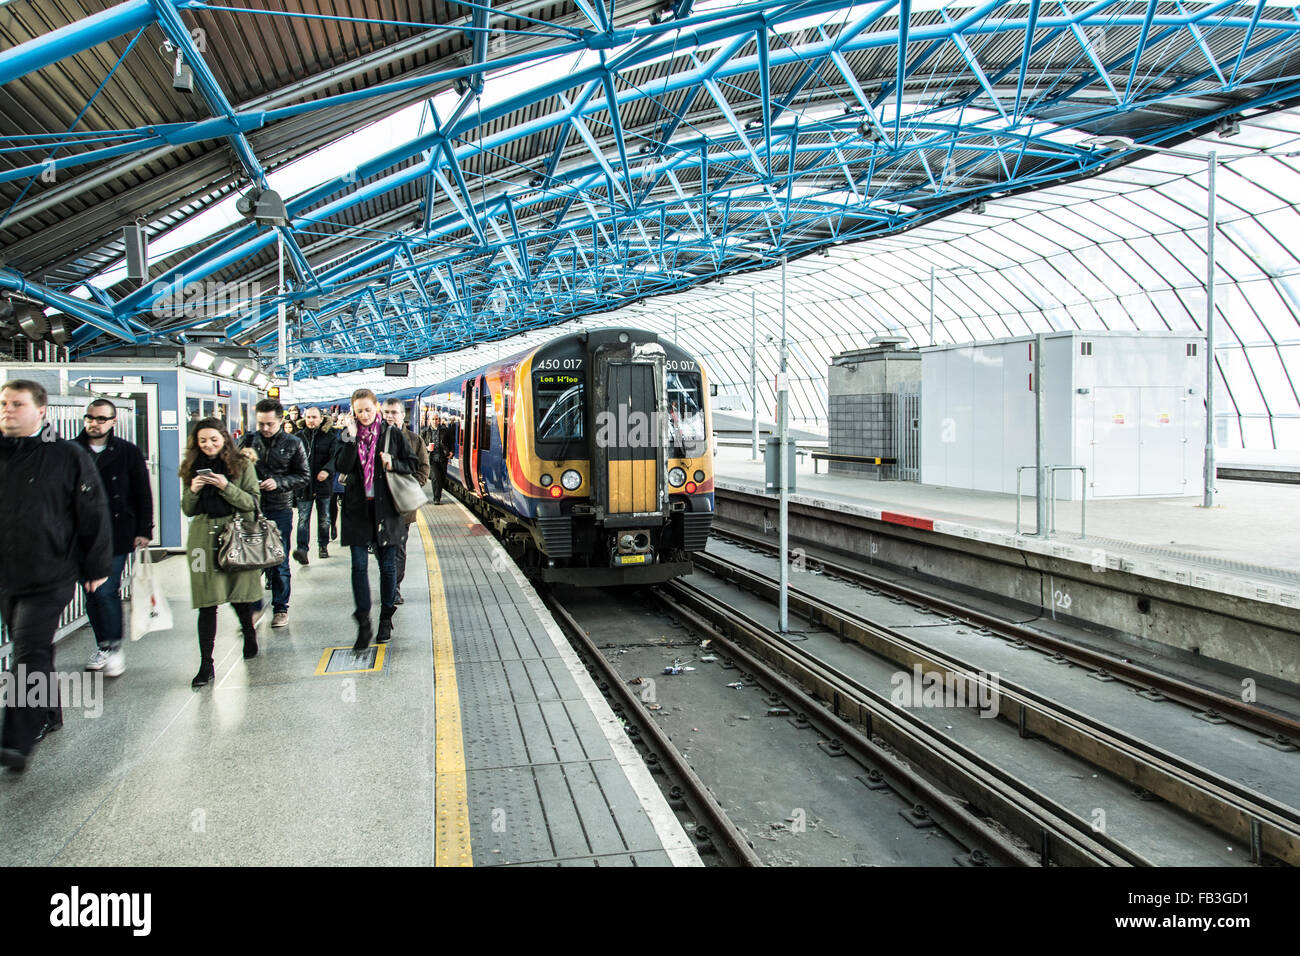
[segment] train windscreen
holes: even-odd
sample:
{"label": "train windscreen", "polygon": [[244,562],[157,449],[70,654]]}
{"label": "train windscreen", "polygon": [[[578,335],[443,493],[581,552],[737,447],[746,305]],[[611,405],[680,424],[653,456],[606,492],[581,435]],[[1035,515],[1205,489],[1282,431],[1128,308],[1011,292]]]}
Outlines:
{"label": "train windscreen", "polygon": [[580,374],[552,372],[542,372],[534,376],[534,411],[537,423],[537,442],[566,443],[583,440],[585,414],[583,381]]}
{"label": "train windscreen", "polygon": [[703,454],[706,447],[705,422],[701,375],[697,372],[667,371],[667,393],[669,416],[669,452],[671,457],[694,458]]}

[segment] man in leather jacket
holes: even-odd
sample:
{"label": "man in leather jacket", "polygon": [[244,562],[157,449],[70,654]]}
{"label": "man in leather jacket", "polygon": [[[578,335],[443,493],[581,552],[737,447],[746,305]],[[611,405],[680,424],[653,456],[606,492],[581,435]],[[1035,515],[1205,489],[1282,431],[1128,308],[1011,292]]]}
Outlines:
{"label": "man in leather jacket", "polygon": [[305,447],[311,478],[309,485],[298,497],[297,547],[292,556],[302,565],[309,564],[310,527],[312,508],[316,509],[317,516],[318,558],[328,558],[328,543],[331,538],[329,504],[333,489],[333,473],[336,469],[335,461],[338,449],[338,436],[329,418],[322,415],[320,408],[310,407],[305,411],[302,421],[306,424],[296,434]]}
{"label": "man in leather jacket", "polygon": [[287,626],[291,587],[291,577],[288,555],[293,525],[293,508],[295,495],[306,490],[310,481],[310,473],[304,446],[297,437],[286,433],[282,428],[283,408],[278,400],[264,399],[256,404],[257,432],[246,436],[240,443],[240,448],[253,450],[257,457],[256,470],[261,492],[261,508],[266,517],[276,523],[286,555],[282,564],[269,570],[272,594],[273,614],[272,627]]}
{"label": "man in leather jacket", "polygon": [[60,440],[45,416],[48,399],[43,385],[27,380],[13,380],[0,387],[0,523],[0,613],[14,646],[10,669],[28,693],[4,709],[0,749],[0,766],[22,773],[38,741],[63,724],[57,693],[53,641],[62,611],[73,596],[78,580],[92,593],[106,582],[112,566],[112,526],[105,491],[90,455],[73,442]]}

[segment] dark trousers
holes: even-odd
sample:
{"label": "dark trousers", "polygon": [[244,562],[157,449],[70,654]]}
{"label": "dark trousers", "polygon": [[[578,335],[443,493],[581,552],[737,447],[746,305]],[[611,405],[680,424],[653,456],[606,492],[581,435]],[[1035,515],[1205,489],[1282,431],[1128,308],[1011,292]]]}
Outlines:
{"label": "dark trousers", "polygon": [[62,713],[58,701],[58,681],[54,669],[54,637],[61,613],[72,597],[76,586],[75,582],[69,582],[40,593],[18,597],[0,591],[0,618],[6,623],[14,649],[11,667],[14,676],[28,683],[28,694],[32,692],[31,676],[45,674],[49,698],[42,702],[45,706],[34,706],[19,693],[14,707],[5,708],[3,730],[0,734],[0,747],[30,754],[34,747],[37,735],[47,718],[53,723],[62,723]]}
{"label": "dark trousers", "polygon": [[86,612],[98,646],[101,650],[114,651],[120,648],[123,637],[123,613],[120,593],[121,579],[127,554],[113,556],[110,575],[100,587],[86,596]]}
{"label": "dark trousers", "polygon": [[331,520],[329,495],[302,498],[298,503],[297,536],[297,549],[307,551],[310,545],[310,521],[314,503],[316,512],[316,522],[318,547],[326,547],[330,539]]}
{"label": "dark trousers", "polygon": [[407,547],[410,525],[403,525],[400,540],[395,544],[396,556],[396,593],[400,595],[400,590],[405,574],[407,554]]}
{"label": "dark trousers", "polygon": [[[265,571],[271,583],[273,613],[288,611],[290,598],[291,586],[289,555],[294,520],[292,509],[274,512],[264,512],[265,517],[276,524],[285,550],[285,557],[281,564]],[[261,610],[264,602],[260,600],[253,605],[254,610]]]}
{"label": "dark trousers", "polygon": [[430,458],[430,479],[433,496],[435,503],[440,501],[442,495],[446,472],[446,465],[445,461],[437,460]]}
{"label": "dark trousers", "polygon": [[[351,549],[351,573],[355,607],[358,612],[368,614],[372,607],[370,586],[368,575],[368,547],[353,545]],[[375,549],[380,571],[380,594],[382,607],[391,607],[395,606],[397,587],[396,558],[397,545],[382,546],[376,545]]]}

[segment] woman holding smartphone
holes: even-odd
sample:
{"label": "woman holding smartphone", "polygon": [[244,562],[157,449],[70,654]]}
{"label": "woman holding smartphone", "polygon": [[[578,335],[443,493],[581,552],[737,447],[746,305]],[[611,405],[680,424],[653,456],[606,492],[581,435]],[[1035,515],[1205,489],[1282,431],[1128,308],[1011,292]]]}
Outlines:
{"label": "woman holding smartphone", "polygon": [[192,606],[198,610],[198,633],[201,663],[191,686],[196,689],[210,683],[214,676],[213,650],[215,645],[217,606],[231,602],[239,619],[244,641],[243,658],[254,658],[258,652],[252,605],[261,597],[261,571],[255,570],[229,572],[219,569],[215,558],[221,533],[236,513],[250,515],[260,504],[260,491],[253,462],[237,450],[222,422],[214,417],[199,420],[188,441],[185,457],[179,471],[184,486],[181,504],[183,514],[191,517],[186,544],[189,559]]}
{"label": "woman holding smartphone", "polygon": [[392,634],[392,619],[396,610],[397,582],[397,545],[402,537],[405,523],[388,490],[385,473],[411,474],[416,471],[416,459],[400,430],[382,421],[375,392],[360,388],[352,394],[353,419],[342,436],[336,464],[345,488],[341,512],[342,521],[340,543],[351,550],[352,584],[358,633],[354,651],[366,650],[372,638],[370,612],[372,607],[368,568],[369,549],[373,547],[379,565],[381,610],[378,633],[373,635],[376,643],[388,643]]}

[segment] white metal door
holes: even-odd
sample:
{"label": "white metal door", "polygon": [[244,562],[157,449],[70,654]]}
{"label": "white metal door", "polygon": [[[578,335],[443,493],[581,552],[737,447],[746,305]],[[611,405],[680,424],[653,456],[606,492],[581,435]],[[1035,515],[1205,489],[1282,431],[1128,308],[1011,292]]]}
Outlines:
{"label": "white metal door", "polygon": [[1118,497],[1139,495],[1141,462],[1140,425],[1140,389],[1133,387],[1098,387],[1093,389],[1092,439],[1089,475],[1093,497]]}

